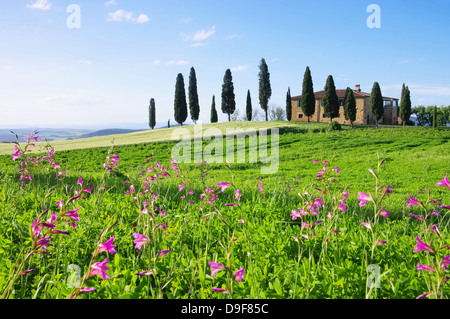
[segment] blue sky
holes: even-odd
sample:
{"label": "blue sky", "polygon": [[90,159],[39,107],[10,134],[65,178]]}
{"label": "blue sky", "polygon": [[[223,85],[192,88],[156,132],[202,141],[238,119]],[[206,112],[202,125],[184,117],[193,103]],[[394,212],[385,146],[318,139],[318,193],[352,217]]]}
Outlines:
{"label": "blue sky", "polygon": [[[410,1],[319,0],[315,1],[291,0],[198,1],[176,0],[155,1],[123,0],[0,0],[0,127],[9,129],[24,127],[40,128],[49,127],[125,127],[131,123],[147,123],[149,99],[155,98],[157,122],[174,123],[173,112],[174,91],[177,74],[183,73],[187,91],[190,67],[196,68],[202,122],[209,123],[212,96],[215,95],[220,122],[228,119],[220,110],[221,87],[226,69],[231,68],[239,113],[244,116],[247,89],[251,92],[253,107],[258,109],[258,66],[262,57],[269,66],[273,94],[269,105],[284,107],[288,86],[293,96],[300,94],[305,67],[310,66],[315,91],[322,90],[328,75],[333,75],[337,89],[360,85],[362,90],[370,93],[374,81],[380,82],[383,95],[399,98],[403,82],[410,87],[413,105],[450,105],[450,64],[447,59],[450,48],[450,2],[446,0]],[[380,9],[380,28],[368,28],[367,21],[373,12],[366,12],[369,4],[377,4]],[[66,11],[72,3],[80,9],[79,21],[79,28],[69,28],[67,21],[76,11]]]}

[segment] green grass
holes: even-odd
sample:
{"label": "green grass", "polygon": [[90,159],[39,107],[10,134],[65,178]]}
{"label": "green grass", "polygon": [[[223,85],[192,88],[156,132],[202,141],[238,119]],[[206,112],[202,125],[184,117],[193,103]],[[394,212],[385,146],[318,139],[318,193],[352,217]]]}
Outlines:
{"label": "green grass", "polygon": [[[251,123],[253,128],[280,128],[280,161],[278,173],[270,175],[261,174],[262,163],[228,164],[180,164],[180,172],[173,171],[170,163],[171,151],[177,142],[169,140],[174,129],[129,134],[116,138],[114,151],[120,158],[116,173],[105,175],[102,167],[110,145],[111,137],[62,142],[56,146],[55,159],[69,174],[60,181],[56,180],[54,172],[37,168],[30,184],[20,187],[18,163],[12,162],[9,154],[0,157],[0,294],[4,292],[22,247],[29,249],[31,242],[29,230],[33,221],[48,208],[53,214],[79,208],[80,220],[75,231],[63,217],[58,227],[70,231],[70,236],[54,235],[47,255],[35,255],[28,260],[25,269],[38,269],[29,275],[18,277],[9,298],[65,298],[73,291],[67,283],[69,265],[77,265],[83,275],[86,271],[102,231],[114,221],[119,222],[103,237],[102,242],[114,235],[117,254],[109,255],[108,274],[111,278],[103,281],[100,276],[89,277],[85,285],[98,289],[79,298],[281,298],[336,298],[414,298],[423,293],[432,291],[438,274],[415,270],[417,263],[431,265],[437,256],[423,252],[414,253],[417,235],[431,245],[448,245],[448,211],[429,204],[426,211],[438,210],[441,216],[429,216],[426,225],[439,224],[441,239],[426,229],[425,224],[408,214],[425,215],[420,207],[405,207],[410,194],[425,202],[427,189],[445,205],[450,205],[450,191],[434,185],[450,172],[450,131],[424,128],[354,128],[344,127],[343,131],[326,132],[326,124],[276,123]],[[358,192],[370,193],[376,199],[375,178],[367,169],[378,169],[377,151],[385,160],[378,175],[378,185],[390,185],[394,192],[377,204],[390,211],[389,219],[374,219],[374,205],[370,202],[359,208]],[[307,209],[307,203],[320,196],[324,204],[317,214],[292,221],[292,210]],[[234,184],[222,193],[219,187],[215,192],[218,197],[212,206],[199,196],[221,181]],[[81,175],[84,189],[90,184],[95,187],[91,194],[82,193],[84,198],[70,201],[61,212],[56,203],[69,200],[80,187],[77,182]],[[367,272],[369,265],[375,265],[382,275],[379,288],[369,289],[366,283],[373,279],[374,273]],[[152,240],[140,250],[134,249],[133,232],[147,235]],[[316,176],[324,160],[329,161],[327,175],[338,180],[318,182]],[[159,208],[152,219],[142,213],[144,200]],[[209,261],[222,263],[230,269],[211,276]],[[147,168],[154,168],[150,173],[161,172],[162,164],[171,176],[150,180]],[[345,216],[337,209],[345,189],[349,191]],[[245,270],[243,282],[232,281],[233,274],[241,267]],[[203,129],[217,127],[224,133],[230,122],[216,125],[204,125]],[[232,289],[233,295],[214,292],[213,287]],[[136,272],[153,269],[154,276],[137,276]],[[388,243],[377,247],[372,251],[373,240],[384,240]],[[444,284],[440,297],[449,298],[448,284]],[[241,202],[235,200],[235,191],[238,187],[242,192]],[[375,233],[362,226],[361,222],[371,222]],[[314,228],[301,228],[302,221],[312,225],[319,221]],[[94,261],[103,261],[109,253],[101,253]],[[167,255],[157,258],[158,251],[171,250]],[[130,185],[134,185],[135,193],[128,195]],[[339,166],[339,175],[330,170]],[[73,151],[77,144],[86,148]],[[168,229],[156,227],[160,222]],[[167,212],[165,216],[158,213],[163,209]],[[327,186],[326,194],[319,192]],[[227,203],[240,204],[235,208]],[[322,162],[313,164],[313,158]],[[326,217],[332,211],[334,218]]]}

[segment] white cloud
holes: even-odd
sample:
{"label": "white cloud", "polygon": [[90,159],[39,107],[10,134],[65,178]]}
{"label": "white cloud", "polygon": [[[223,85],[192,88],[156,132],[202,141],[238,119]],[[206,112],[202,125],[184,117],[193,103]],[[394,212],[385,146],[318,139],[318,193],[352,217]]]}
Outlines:
{"label": "white cloud", "polygon": [[405,65],[410,63],[410,60],[409,60],[405,59],[407,60],[402,60],[397,63],[400,65]]}
{"label": "white cloud", "polygon": [[450,87],[446,87],[437,85],[432,85],[414,84],[410,84],[412,85],[405,84],[409,87],[411,94],[426,95],[450,96]]}
{"label": "white cloud", "polygon": [[36,2],[30,5],[30,4],[26,6],[27,8],[41,10],[50,10],[51,6],[51,3],[47,0],[36,0]]}
{"label": "white cloud", "polygon": [[147,15],[143,14],[140,14],[136,20],[136,23],[140,24],[145,23],[150,21],[150,19]]}
{"label": "white cloud", "polygon": [[207,46],[207,44],[203,42],[197,42],[192,44],[191,43],[190,47],[200,47]]}
{"label": "white cloud", "polygon": [[122,22],[122,21],[135,23],[140,24],[142,24],[150,21],[150,18],[145,14],[141,14],[136,18],[135,18],[133,13],[120,9],[114,12],[110,12],[108,15],[108,21],[118,22]]}
{"label": "white cloud", "polygon": [[213,35],[216,31],[214,26],[209,30],[203,30],[197,31],[193,37],[192,36],[192,40],[197,42],[206,40],[207,39]]}
{"label": "white cloud", "polygon": [[230,69],[232,72],[240,72],[244,71],[250,67],[247,65],[248,66],[242,65],[239,66],[233,67]]}
{"label": "white cloud", "polygon": [[89,60],[78,60],[77,63],[82,64],[90,65],[94,63],[93,62]]}
{"label": "white cloud", "polygon": [[190,18],[186,18],[182,19],[182,22],[185,23],[190,23],[192,20],[192,18],[188,17]]}
{"label": "white cloud", "polygon": [[153,63],[154,65],[158,65],[162,62],[159,60],[154,60]]}
{"label": "white cloud", "polygon": [[172,61],[168,61],[167,64],[168,66],[175,65],[179,66],[184,65],[190,64],[188,63],[190,62],[183,60],[170,60]]}
{"label": "white cloud", "polygon": [[107,2],[106,1],[105,6],[116,6],[117,4],[118,3],[114,0],[111,0]]}
{"label": "white cloud", "polygon": [[232,34],[225,37],[226,40],[236,39],[239,39],[245,37],[242,35],[236,34]]}

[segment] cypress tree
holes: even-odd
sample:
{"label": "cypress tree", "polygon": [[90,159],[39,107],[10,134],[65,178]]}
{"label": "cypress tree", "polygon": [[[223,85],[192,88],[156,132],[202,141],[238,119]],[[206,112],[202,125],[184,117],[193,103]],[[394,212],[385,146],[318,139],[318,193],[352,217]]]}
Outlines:
{"label": "cypress tree", "polygon": [[210,119],[211,123],[217,123],[218,121],[218,115],[216,110],[215,101],[215,96],[213,95],[212,99],[211,112]]}
{"label": "cypress tree", "polygon": [[349,121],[350,121],[352,127],[353,129],[353,123],[356,119],[356,102],[353,91],[351,88],[347,87],[344,105],[344,111],[345,119]]}
{"label": "cypress tree", "polygon": [[324,111],[325,117],[326,117],[330,118],[330,122],[332,122],[334,117],[335,118],[339,116],[339,102],[333,78],[330,74],[327,79],[325,88],[324,97],[324,107],[323,105]]}
{"label": "cypress tree", "polygon": [[384,110],[383,99],[380,87],[378,82],[375,82],[373,86],[370,98],[370,106],[371,112],[376,122],[376,126],[378,129],[378,122],[384,115]]}
{"label": "cypress tree", "polygon": [[181,125],[181,127],[186,120],[187,118],[187,107],[185,89],[184,80],[183,76],[180,72],[177,76],[175,91],[174,112],[175,121]]}
{"label": "cypress tree", "polygon": [[155,113],[156,113],[155,108],[155,100],[152,98],[151,97],[149,108],[149,125],[151,129],[155,129],[154,128],[156,124],[156,122]]}
{"label": "cypress tree", "polygon": [[309,67],[308,65],[307,67],[304,76],[302,90],[302,95],[301,106],[303,114],[308,117],[308,122],[310,122],[310,116],[312,116],[315,112],[315,96],[313,88],[313,84],[311,74]]}
{"label": "cypress tree", "polygon": [[262,58],[259,67],[260,70],[259,75],[259,100],[261,108],[265,111],[266,121],[268,121],[268,104],[269,100],[271,97],[272,93],[270,81],[270,74],[268,70],[268,67],[264,58]]}
{"label": "cypress tree", "polygon": [[290,87],[288,87],[288,90],[286,98],[286,115],[287,121],[291,121],[292,119],[292,103],[291,98]]}
{"label": "cypress tree", "polygon": [[221,108],[223,113],[228,114],[228,120],[231,121],[231,116],[234,112],[236,107],[234,90],[234,86],[232,80],[232,75],[230,69],[227,69],[225,73],[222,88],[222,99]]}
{"label": "cypress tree", "polygon": [[198,96],[197,87],[197,82],[195,69],[192,66],[190,70],[189,85],[188,91],[189,95],[189,106],[191,117],[191,118],[195,124],[196,124],[199,118],[200,109]]}
{"label": "cypress tree", "polygon": [[247,121],[251,121],[252,119],[252,103],[251,98],[250,91],[249,89],[247,93],[246,108],[246,113]]}
{"label": "cypress tree", "polygon": [[406,124],[409,120],[412,113],[412,111],[410,95],[409,87],[405,87],[404,83],[403,85],[402,94],[400,106],[399,111],[399,116],[402,120],[403,126],[406,126]]}

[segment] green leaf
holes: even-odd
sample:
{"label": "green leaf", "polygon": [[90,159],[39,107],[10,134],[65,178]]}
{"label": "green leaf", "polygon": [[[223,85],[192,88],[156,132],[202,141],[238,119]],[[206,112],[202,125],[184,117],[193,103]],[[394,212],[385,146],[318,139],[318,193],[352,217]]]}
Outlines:
{"label": "green leaf", "polygon": [[273,287],[278,295],[281,296],[283,296],[280,280],[277,277],[273,283]]}

